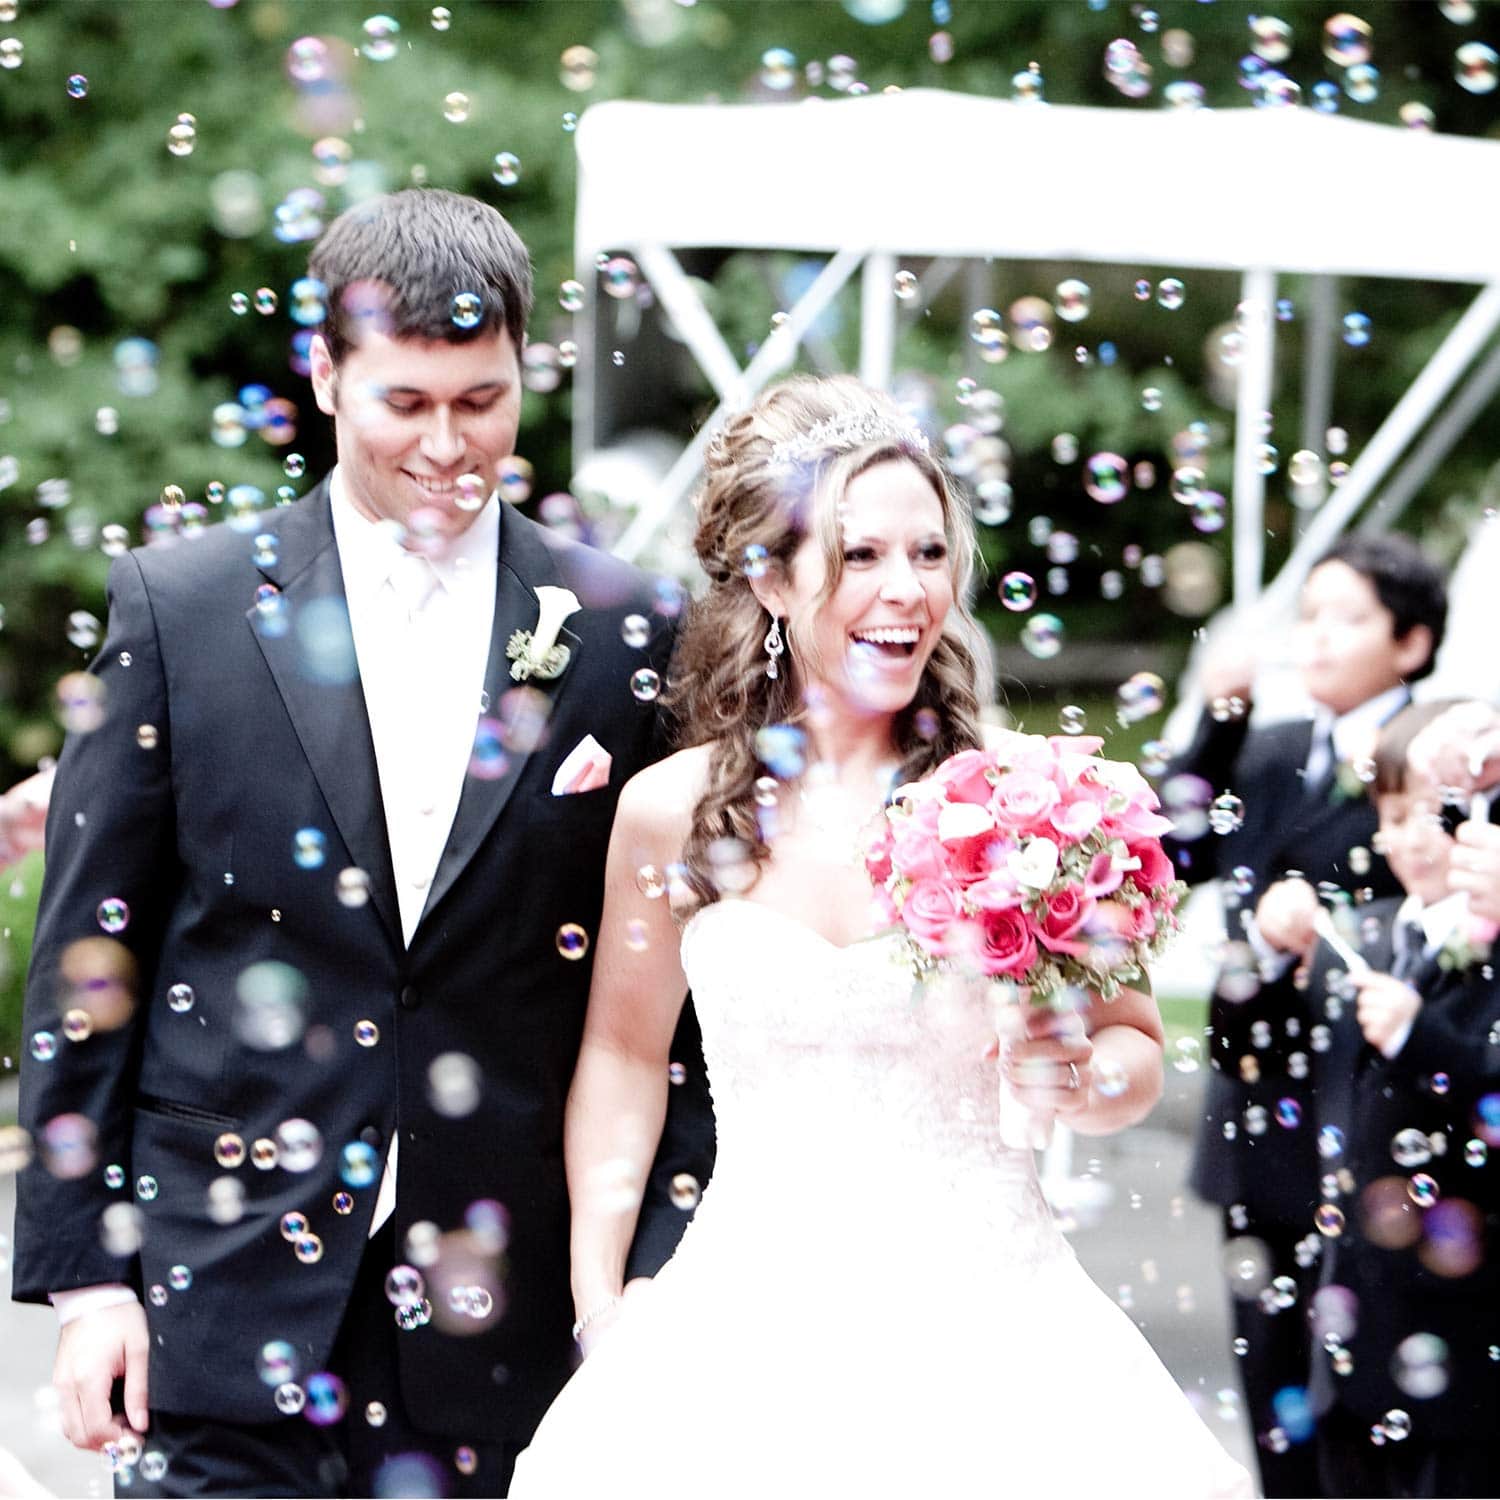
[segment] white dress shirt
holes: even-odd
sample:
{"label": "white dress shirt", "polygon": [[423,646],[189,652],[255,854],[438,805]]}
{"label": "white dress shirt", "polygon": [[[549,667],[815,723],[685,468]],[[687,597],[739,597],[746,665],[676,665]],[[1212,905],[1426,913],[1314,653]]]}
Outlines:
{"label": "white dress shirt", "polygon": [[[401,545],[398,525],[368,520],[352,505],[337,467],[329,480],[332,522],[340,560],[352,632],[376,759],[404,941],[409,947],[455,817],[473,747],[490,644],[497,582],[500,517],[498,496],[492,494],[465,532],[432,557],[407,552]],[[62,1325],[88,1312],[137,1300],[128,1285],[109,1284],[50,1293]],[[394,1210],[398,1141],[392,1138],[369,1232],[373,1235]]]}
{"label": "white dress shirt", "polygon": [[[1399,932],[1404,923],[1419,925],[1424,935],[1423,957],[1430,958],[1449,940],[1468,910],[1468,894],[1458,891],[1430,904],[1425,904],[1416,895],[1408,895],[1393,917],[1393,933]],[[1391,1060],[1398,1055],[1408,1040],[1415,1021],[1414,1016],[1380,1049],[1384,1057]]]}

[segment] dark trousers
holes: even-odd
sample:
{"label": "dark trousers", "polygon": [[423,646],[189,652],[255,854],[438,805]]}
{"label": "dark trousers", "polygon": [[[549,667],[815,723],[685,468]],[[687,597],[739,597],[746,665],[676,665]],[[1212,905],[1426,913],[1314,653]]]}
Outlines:
{"label": "dark trousers", "polygon": [[1254,1434],[1262,1491],[1268,1500],[1280,1497],[1318,1497],[1342,1492],[1325,1490],[1320,1486],[1313,1442],[1308,1435],[1285,1431],[1275,1400],[1277,1393],[1289,1388],[1305,1392],[1310,1377],[1312,1344],[1308,1315],[1310,1300],[1318,1285],[1318,1263],[1306,1269],[1297,1265],[1294,1245],[1309,1231],[1251,1221],[1245,1229],[1232,1226],[1227,1210],[1223,1220],[1225,1240],[1249,1235],[1263,1242],[1269,1255],[1271,1277],[1290,1277],[1297,1284],[1297,1299],[1291,1306],[1270,1313],[1257,1298],[1232,1298],[1234,1332],[1245,1352],[1235,1358],[1246,1401],[1246,1416]]}
{"label": "dark trousers", "polygon": [[[166,1472],[155,1482],[144,1477],[157,1466],[145,1461],[116,1475],[116,1496],[215,1496],[322,1497],[404,1495],[452,1497],[456,1500],[506,1495],[518,1449],[505,1445],[421,1434],[409,1422],[401,1396],[397,1362],[398,1341],[402,1336],[384,1292],[384,1278],[396,1260],[393,1227],[388,1223],[372,1238],[362,1258],[349,1306],[329,1359],[329,1371],[343,1382],[349,1402],[342,1420],[319,1426],[303,1415],[245,1425],[153,1411],[142,1451],[166,1458]],[[373,1403],[379,1425],[369,1420]]]}
{"label": "dark trousers", "polygon": [[1415,1436],[1378,1446],[1370,1441],[1370,1423],[1336,1406],[1321,1419],[1314,1445],[1325,1494],[1352,1497],[1421,1497],[1500,1497],[1500,1444],[1492,1434],[1477,1433],[1474,1443],[1423,1442]]}

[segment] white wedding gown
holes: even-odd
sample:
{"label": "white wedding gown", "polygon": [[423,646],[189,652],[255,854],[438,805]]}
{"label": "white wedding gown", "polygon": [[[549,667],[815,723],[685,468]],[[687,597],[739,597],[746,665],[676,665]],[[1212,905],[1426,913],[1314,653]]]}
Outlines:
{"label": "white wedding gown", "polygon": [[916,993],[891,935],[840,948],[791,918],[748,900],[727,900],[700,910],[682,932],[682,959],[700,1021],[718,1128],[717,1167],[675,1256],[623,1314],[552,1406],[516,1469],[513,1497],[582,1497],[881,1496],[1249,1497],[1255,1493],[1126,1316],[1088,1279],[1046,1207],[1030,1156],[999,1144],[997,1073],[963,1015]]}

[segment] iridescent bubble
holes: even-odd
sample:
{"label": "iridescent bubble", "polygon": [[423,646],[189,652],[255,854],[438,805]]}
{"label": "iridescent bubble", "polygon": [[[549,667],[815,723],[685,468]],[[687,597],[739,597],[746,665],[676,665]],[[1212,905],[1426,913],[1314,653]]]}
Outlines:
{"label": "iridescent bubble", "polygon": [[66,624],[66,633],[68,641],[74,646],[86,650],[92,650],[98,646],[102,628],[99,620],[89,612],[79,610],[69,614]]}
{"label": "iridescent bubble", "polygon": [[1136,301],[1146,301],[1150,299],[1152,292],[1152,286],[1150,280],[1143,278],[1138,278],[1133,284],[1132,292]]}
{"label": "iridescent bubble", "polygon": [[400,24],[388,15],[378,14],[368,18],[363,24],[364,40],[360,48],[361,54],[370,61],[383,62],[391,60],[397,54]]}
{"label": "iridescent bubble", "polygon": [[661,683],[659,675],[654,669],[642,668],[632,674],[630,680],[630,691],[638,701],[649,702],[656,700],[661,690]]}
{"label": "iridescent bubble", "polygon": [[380,1174],[380,1160],[374,1147],[361,1140],[348,1142],[342,1149],[340,1159],[340,1176],[345,1185],[354,1189],[367,1188],[376,1182]]}
{"label": "iridescent bubble", "polygon": [[1036,659],[1046,660],[1056,656],[1064,646],[1064,626],[1060,618],[1054,614],[1042,613],[1030,617],[1021,631],[1020,641],[1024,649]]}
{"label": "iridescent bubble", "polygon": [[983,350],[992,349],[1006,339],[1001,314],[993,308],[982,308],[971,315],[971,339]]}
{"label": "iridescent bubble", "polygon": [[1178,310],[1185,302],[1185,285],[1179,278],[1164,278],[1157,286],[1157,301],[1160,306],[1168,310]]}
{"label": "iridescent bubble", "polygon": [[73,74],[68,77],[66,84],[66,90],[69,97],[75,99],[82,99],[87,96],[89,85],[86,76],[79,74]]}
{"label": "iridescent bubble", "polygon": [[243,1044],[257,1051],[281,1050],[300,1040],[305,1028],[306,979],[296,968],[277,961],[260,961],[247,966],[236,978],[236,1005],[233,1020],[234,1033]]}
{"label": "iridescent bubble", "polygon": [[341,905],[354,910],[366,905],[370,896],[370,882],[368,874],[358,867],[347,867],[338,873],[335,886],[336,896]]}
{"label": "iridescent bubble", "polygon": [[124,931],[130,920],[130,909],[123,899],[116,897],[109,897],[99,903],[96,912],[96,920],[103,931],[112,936]]}
{"label": "iridescent bubble", "polygon": [[1249,18],[1252,52],[1265,62],[1277,63],[1285,60],[1291,55],[1292,29],[1287,22],[1273,16],[1256,14]]}
{"label": "iridescent bubble", "polygon": [[1235,833],[1244,823],[1244,803],[1239,797],[1226,791],[1214,799],[1210,806],[1208,816],[1210,829],[1220,836]]}
{"label": "iridescent bubble", "polygon": [[584,928],[574,923],[565,923],[558,929],[555,940],[557,951],[563,958],[573,961],[581,960],[587,953],[589,946],[589,937]]}
{"label": "iridescent bubble", "polygon": [[1436,1179],[1429,1174],[1420,1172],[1413,1175],[1407,1185],[1407,1194],[1411,1201],[1420,1208],[1428,1208],[1437,1202],[1440,1196],[1440,1189]]}
{"label": "iridescent bubble", "polygon": [[331,1426],[342,1419],[347,1409],[349,1398],[344,1382],[335,1374],[320,1371],[310,1376],[306,1383],[306,1405],[303,1414],[312,1425],[319,1427]]}
{"label": "iridescent bubble", "polygon": [[223,1169],[234,1169],[243,1164],[246,1153],[244,1142],[241,1136],[232,1132],[225,1132],[217,1137],[214,1147],[215,1160]]}
{"label": "iridescent bubble", "polygon": [[519,181],[521,173],[520,158],[511,152],[500,152],[495,155],[492,166],[492,177],[501,187],[514,187]]}
{"label": "iridescent bubble", "polygon": [[1464,90],[1474,95],[1484,95],[1493,92],[1500,81],[1500,53],[1484,42],[1468,41],[1459,46],[1454,55],[1455,79]]}
{"label": "iridescent bubble", "polygon": [[1226,502],[1224,496],[1215,491],[1204,491],[1192,501],[1192,523],[1195,529],[1202,533],[1211,534],[1222,530],[1226,519]]}
{"label": "iridescent bubble", "polygon": [[159,1192],[159,1186],[156,1178],[148,1174],[143,1174],[136,1179],[135,1188],[135,1195],[141,1202],[150,1202],[155,1200]]}
{"label": "iridescent bubble", "polygon": [[622,640],[629,648],[642,649],[649,643],[651,632],[650,622],[645,616],[638,614],[629,614],[623,619],[621,627]]}
{"label": "iridescent bubble", "polygon": [[1349,347],[1362,348],[1368,345],[1371,338],[1372,322],[1368,315],[1355,311],[1345,315],[1342,321],[1343,340]]}
{"label": "iridescent bubble", "polygon": [[642,895],[651,900],[659,899],[666,891],[666,882],[657,866],[653,864],[640,866],[636,873],[636,884]]}
{"label": "iridescent bubble", "polygon": [[1148,412],[1158,412],[1163,406],[1163,395],[1159,387],[1149,386],[1142,389],[1140,395],[1141,407]]}
{"label": "iridescent bubble", "polygon": [[311,827],[304,827],[295,833],[293,843],[293,860],[299,868],[308,870],[321,868],[326,858],[326,837],[321,830]]}
{"label": "iridescent bubble", "polygon": [[764,727],[755,734],[756,758],[774,775],[783,780],[792,780],[802,775],[807,766],[807,734],[801,728],[788,724],[779,724]]}
{"label": "iridescent bubble", "polygon": [[759,73],[759,80],[762,87],[772,92],[783,93],[793,89],[797,80],[797,61],[795,55],[785,48],[775,47],[766,50],[762,55]]}
{"label": "iridescent bubble", "polygon": [[1013,75],[1011,81],[1011,96],[1017,103],[1038,104],[1045,101],[1045,83],[1040,67],[1033,61],[1027,68],[1020,70]]}
{"label": "iridescent bubble", "polygon": [[196,144],[196,125],[190,115],[179,115],[176,121],[170,128],[167,134],[167,148],[170,154],[179,157],[184,157],[191,154]]}
{"label": "iridescent bubble", "polygon": [[305,1407],[306,1397],[302,1386],[289,1382],[276,1387],[273,1398],[276,1409],[284,1416],[289,1417],[299,1415]]}
{"label": "iridescent bubble", "polygon": [[1076,278],[1068,278],[1059,283],[1055,289],[1053,306],[1058,317],[1067,322],[1077,322],[1087,318],[1091,309],[1091,289],[1088,284]]}
{"label": "iridescent bubble", "polygon": [[1088,459],[1085,470],[1084,488],[1089,497],[1102,504],[1114,504],[1125,498],[1130,488],[1130,467],[1127,461],[1117,453],[1103,451],[1094,454]]}
{"label": "iridescent bubble", "polygon": [[451,25],[452,15],[448,7],[444,6],[437,6],[432,9],[430,20],[431,26],[435,31],[446,32]]}
{"label": "iridescent bubble", "polygon": [[594,50],[584,45],[572,45],[562,52],[560,62],[560,79],[564,86],[573,92],[582,92],[593,88],[598,64],[598,57]]}
{"label": "iridescent bubble", "polygon": [[1171,477],[1169,491],[1173,500],[1180,504],[1189,506],[1195,503],[1204,490],[1205,474],[1201,469],[1189,465],[1175,469]]}
{"label": "iridescent bubble", "polygon": [[1429,132],[1435,130],[1437,121],[1435,112],[1428,106],[1418,101],[1407,101],[1398,108],[1398,118],[1403,126],[1414,131]]}
{"label": "iridescent bubble", "polygon": [[306,1119],[295,1117],[282,1121],[277,1127],[275,1137],[280,1164],[287,1172],[300,1173],[309,1171],[320,1162],[323,1152],[322,1135],[316,1126]]}
{"label": "iridescent bubble", "polygon": [[1192,80],[1178,79],[1168,83],[1163,90],[1162,97],[1166,105],[1171,108],[1184,111],[1202,109],[1206,103],[1206,90],[1202,84]]}
{"label": "iridescent bubble", "polygon": [[[0,38],[0,68],[14,70],[20,67],[24,59],[24,44],[21,39],[14,37]],[[13,14],[8,18],[14,20]]]}
{"label": "iridescent bubble", "polygon": [[1345,72],[1343,83],[1344,93],[1354,102],[1360,104],[1373,103],[1380,95],[1380,75],[1378,69],[1366,62],[1351,67]]}
{"label": "iridescent bubble", "polygon": [[562,282],[559,291],[559,304],[565,311],[576,312],[582,309],[585,299],[585,292],[581,282],[570,279]]}
{"label": "iridescent bubble", "polygon": [[258,1352],[256,1362],[257,1373],[262,1382],[271,1387],[278,1387],[295,1379],[299,1369],[299,1359],[294,1345],[287,1341],[278,1339],[267,1342]]}
{"label": "iridescent bubble", "polygon": [[1277,1123],[1284,1128],[1291,1129],[1300,1125],[1302,1117],[1302,1106],[1294,1097],[1283,1097],[1277,1101],[1275,1112]]}
{"label": "iridescent bubble", "polygon": [[696,1208],[701,1196],[701,1188],[697,1179],[689,1173],[677,1173],[671,1180],[669,1187],[669,1196],[674,1206],[685,1212]]}
{"label": "iridescent bubble", "polygon": [[306,85],[322,82],[327,73],[329,58],[328,46],[321,37],[305,36],[295,40],[288,49],[286,65],[287,73],[295,83]]}
{"label": "iridescent bubble", "polygon": [[420,1271],[413,1266],[402,1264],[393,1267],[386,1277],[384,1287],[387,1300],[395,1307],[409,1307],[417,1305],[426,1295],[425,1281]]}
{"label": "iridescent bubble", "polygon": [[257,313],[263,316],[270,316],[275,313],[279,304],[279,300],[275,291],[268,287],[261,287],[254,292],[253,305]]}
{"label": "iridescent bubble", "polygon": [[479,326],[483,317],[483,302],[479,294],[465,290],[455,295],[451,302],[450,316],[454,326],[463,330],[470,330]]}
{"label": "iridescent bubble", "polygon": [[577,129],[578,117],[576,113],[572,111],[565,111],[562,116],[562,124],[563,128],[566,133],[573,133]]}
{"label": "iridescent bubble", "polygon": [[910,301],[916,298],[920,289],[919,281],[915,274],[906,270],[896,272],[893,282],[893,294],[900,301]]}
{"label": "iridescent bubble", "polygon": [[1080,735],[1087,729],[1087,715],[1084,709],[1076,705],[1067,705],[1060,710],[1059,723],[1063,732],[1069,735]]}
{"label": "iridescent bubble", "polygon": [[1030,609],[1036,602],[1038,595],[1038,587],[1035,579],[1028,573],[1016,570],[1008,572],[1001,577],[998,592],[999,600],[1008,611],[1020,612]]}
{"label": "iridescent bubble", "polygon": [[445,96],[443,107],[444,118],[449,122],[457,124],[467,122],[471,112],[471,102],[468,95],[460,91],[452,91]]}
{"label": "iridescent bubble", "polygon": [[1323,54],[1337,66],[1345,68],[1370,61],[1373,48],[1373,35],[1371,26],[1360,17],[1347,13],[1338,13],[1324,22],[1322,46]]}
{"label": "iridescent bubble", "polygon": [[1117,717],[1122,724],[1130,725],[1160,712],[1164,705],[1166,689],[1162,678],[1154,673],[1142,671],[1134,674],[1119,687],[1116,696]]}

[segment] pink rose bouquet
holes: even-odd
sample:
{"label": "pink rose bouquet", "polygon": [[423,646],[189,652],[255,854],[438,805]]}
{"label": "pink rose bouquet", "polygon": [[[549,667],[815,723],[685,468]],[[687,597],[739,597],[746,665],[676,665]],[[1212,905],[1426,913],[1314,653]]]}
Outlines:
{"label": "pink rose bouquet", "polygon": [[1158,957],[1178,928],[1177,907],[1186,892],[1158,839],[1172,824],[1158,812],[1158,797],[1134,766],[1098,758],[1101,739],[1003,733],[996,748],[955,753],[924,779],[899,788],[865,856],[882,925],[904,928],[917,972],[954,971],[1010,983],[1036,1003],[1064,1006],[1068,990],[1083,988],[1108,999],[1145,977],[1146,961]]}

